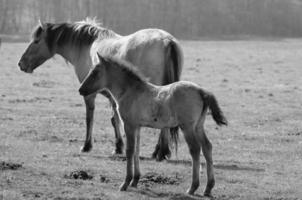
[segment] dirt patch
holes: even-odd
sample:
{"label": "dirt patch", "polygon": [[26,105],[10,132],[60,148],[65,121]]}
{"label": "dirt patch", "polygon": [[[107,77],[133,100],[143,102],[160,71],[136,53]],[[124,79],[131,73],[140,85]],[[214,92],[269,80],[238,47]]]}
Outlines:
{"label": "dirt patch", "polygon": [[296,132],[288,133],[288,136],[301,136],[302,135],[302,131],[298,132]]}
{"label": "dirt patch", "polygon": [[110,179],[107,177],[103,175],[100,175],[100,180],[102,183],[106,183],[110,182]]}
{"label": "dirt patch", "polygon": [[158,184],[173,185],[179,185],[181,181],[181,179],[178,174],[174,174],[176,175],[171,177],[164,176],[164,175],[152,172],[145,174],[140,180],[140,182],[146,185]]}
{"label": "dirt patch", "polygon": [[65,173],[64,178],[73,179],[89,180],[90,180],[94,177],[92,175],[87,172],[83,170],[77,170],[72,172],[68,174],[66,174]]}
{"label": "dirt patch", "polygon": [[36,98],[26,99],[20,99],[20,98],[8,100],[8,102],[13,104],[22,103],[29,103],[44,102],[52,102],[53,97],[49,98],[39,97],[34,97]]}
{"label": "dirt patch", "polygon": [[21,164],[10,162],[1,161],[0,164],[0,170],[16,170],[22,167],[22,164]]}
{"label": "dirt patch", "polygon": [[37,87],[48,88],[52,88],[57,84],[55,82],[42,80],[41,81],[33,83],[33,86]]}

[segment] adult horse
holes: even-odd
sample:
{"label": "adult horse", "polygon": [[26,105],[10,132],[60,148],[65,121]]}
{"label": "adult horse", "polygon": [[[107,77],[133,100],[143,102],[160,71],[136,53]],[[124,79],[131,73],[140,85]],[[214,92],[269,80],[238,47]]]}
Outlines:
{"label": "adult horse", "polygon": [[[97,59],[96,53],[113,56],[126,60],[139,67],[139,71],[147,77],[148,77],[150,82],[159,85],[165,85],[179,80],[182,69],[183,61],[183,54],[178,42],[171,34],[159,29],[144,29],[123,37],[111,30],[101,27],[95,20],[87,19],[84,21],[73,23],[40,23],[33,32],[31,42],[21,58],[18,64],[21,70],[28,73],[32,73],[35,69],[56,54],[60,55],[73,65],[79,82],[82,82]],[[92,147],[92,136],[93,122],[96,94],[84,98],[86,109],[86,136],[82,152],[89,152]],[[114,113],[111,119],[115,134],[116,144],[114,153],[121,154],[123,150],[123,142],[120,131],[120,119],[117,109],[117,105],[109,93],[102,92],[110,101],[112,105]],[[162,129],[153,156],[159,161],[171,155],[168,144],[170,129]]]}

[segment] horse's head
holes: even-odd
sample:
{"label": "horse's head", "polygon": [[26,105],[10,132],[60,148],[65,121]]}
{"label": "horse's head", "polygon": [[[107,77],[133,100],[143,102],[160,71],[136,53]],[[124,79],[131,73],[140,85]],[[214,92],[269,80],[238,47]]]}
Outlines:
{"label": "horse's head", "polygon": [[22,56],[18,64],[21,70],[28,73],[32,73],[34,70],[36,68],[42,64],[54,55],[54,53],[50,51],[50,48],[48,47],[47,40],[47,24],[44,24],[40,22],[40,23],[33,33],[32,40],[28,47]]}
{"label": "horse's head", "polygon": [[88,96],[89,95],[97,92],[105,88],[106,86],[106,65],[107,61],[97,53],[99,59],[99,63],[94,66],[94,67],[89,73],[81,85],[79,91],[80,94],[84,96]]}

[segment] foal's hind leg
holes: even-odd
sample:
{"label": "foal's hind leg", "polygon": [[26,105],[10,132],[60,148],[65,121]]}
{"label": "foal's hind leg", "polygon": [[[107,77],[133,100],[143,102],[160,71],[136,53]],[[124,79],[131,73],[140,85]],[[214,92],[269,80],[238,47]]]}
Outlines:
{"label": "foal's hind leg", "polygon": [[82,152],[89,152],[92,148],[92,139],[93,121],[94,117],[95,101],[96,95],[92,95],[84,97],[85,104],[86,108],[86,136],[84,145],[81,149]]}
{"label": "foal's hind leg", "polygon": [[169,148],[169,141],[170,129],[168,128],[163,128],[165,129],[161,129],[160,136],[159,134],[158,142],[153,153],[152,154],[152,158],[156,158],[157,161],[161,161],[163,160],[171,157],[171,152]]}
{"label": "foal's hind leg", "polygon": [[102,94],[108,98],[112,106],[113,111],[113,115],[111,119],[111,122],[114,129],[115,135],[115,140],[116,138],[115,145],[115,149],[113,152],[113,154],[122,154],[123,152],[123,147],[124,145],[120,130],[120,125],[121,123],[118,111],[118,107],[117,104],[113,98],[110,94],[106,92],[102,92]]}
{"label": "foal's hind leg", "polygon": [[189,148],[189,151],[191,155],[193,164],[192,165],[192,182],[190,187],[187,191],[188,194],[193,195],[199,186],[200,182],[199,183],[200,164],[200,143],[196,137],[194,132],[193,127],[185,127],[184,129],[183,127],[184,136]]}
{"label": "foal's hind leg", "polygon": [[208,139],[205,133],[203,126],[200,125],[198,128],[197,126],[198,136],[200,136],[199,140],[200,140],[202,147],[202,151],[204,155],[206,161],[207,175],[207,184],[204,193],[205,196],[211,196],[211,191],[215,184],[214,173],[213,163],[212,156],[212,145],[210,141]]}

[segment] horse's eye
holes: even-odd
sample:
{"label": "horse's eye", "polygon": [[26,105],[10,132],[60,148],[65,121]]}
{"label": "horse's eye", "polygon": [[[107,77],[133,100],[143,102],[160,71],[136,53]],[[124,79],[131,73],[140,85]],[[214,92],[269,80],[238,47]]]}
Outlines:
{"label": "horse's eye", "polygon": [[39,40],[35,40],[33,41],[35,44],[39,43]]}

